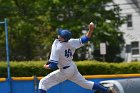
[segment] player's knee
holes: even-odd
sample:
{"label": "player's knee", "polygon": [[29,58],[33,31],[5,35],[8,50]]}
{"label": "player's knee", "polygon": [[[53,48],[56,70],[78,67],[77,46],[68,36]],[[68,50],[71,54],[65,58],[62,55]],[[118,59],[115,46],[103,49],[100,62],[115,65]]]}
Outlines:
{"label": "player's knee", "polygon": [[42,78],[39,82],[39,86],[42,86],[44,81]]}
{"label": "player's knee", "polygon": [[42,78],[39,83],[42,84],[45,80]]}
{"label": "player's knee", "polygon": [[53,85],[54,84],[50,84],[54,82],[49,83],[51,82],[47,79],[46,78],[42,78],[39,83],[39,87],[37,88],[41,89],[46,90],[46,91],[52,87]]}
{"label": "player's knee", "polygon": [[46,90],[46,84],[44,83],[46,83],[44,79],[41,79],[39,83],[39,87],[37,88],[41,89]]}

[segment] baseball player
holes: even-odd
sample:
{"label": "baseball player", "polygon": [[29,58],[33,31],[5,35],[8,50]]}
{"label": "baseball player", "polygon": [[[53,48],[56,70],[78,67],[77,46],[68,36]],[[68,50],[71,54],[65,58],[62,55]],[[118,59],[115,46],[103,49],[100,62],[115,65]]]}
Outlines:
{"label": "baseball player", "polygon": [[57,39],[53,42],[51,51],[50,58],[48,64],[45,64],[44,67],[46,69],[57,69],[46,76],[40,80],[39,84],[39,88],[38,93],[46,93],[47,90],[51,88],[51,87],[56,85],[66,80],[69,80],[79,85],[84,88],[92,90],[98,90],[103,92],[101,93],[113,93],[112,90],[109,89],[104,87],[101,85],[91,81],[86,80],[79,72],[77,68],[77,67],[73,61],[72,61],[75,50],[83,46],[84,46],[85,43],[89,41],[90,37],[91,37],[94,30],[94,24],[91,22],[89,25],[89,30],[86,35],[80,38],[76,39],[72,39],[71,37],[72,35],[70,31],[69,30],[61,29],[58,30],[58,39]]}

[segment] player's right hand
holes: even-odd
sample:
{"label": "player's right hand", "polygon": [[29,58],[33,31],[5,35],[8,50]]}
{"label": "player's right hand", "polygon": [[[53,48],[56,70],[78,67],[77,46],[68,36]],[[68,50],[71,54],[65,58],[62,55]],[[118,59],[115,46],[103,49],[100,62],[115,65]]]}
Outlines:
{"label": "player's right hand", "polygon": [[46,69],[50,69],[49,66],[50,65],[44,64],[43,68],[44,67]]}

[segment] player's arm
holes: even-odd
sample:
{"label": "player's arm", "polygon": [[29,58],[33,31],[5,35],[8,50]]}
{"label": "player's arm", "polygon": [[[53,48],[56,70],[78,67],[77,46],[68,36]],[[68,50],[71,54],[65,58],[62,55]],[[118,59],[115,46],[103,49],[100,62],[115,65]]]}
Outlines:
{"label": "player's arm", "polygon": [[88,42],[91,37],[94,30],[94,23],[92,21],[89,25],[89,29],[85,36],[81,37],[81,42],[84,43]]}
{"label": "player's arm", "polygon": [[51,51],[50,56],[48,63],[44,65],[44,68],[47,69],[53,69],[54,70],[58,68],[57,66],[59,58],[59,48],[58,50],[55,46],[55,42],[56,42],[55,40],[54,43],[53,43]]}

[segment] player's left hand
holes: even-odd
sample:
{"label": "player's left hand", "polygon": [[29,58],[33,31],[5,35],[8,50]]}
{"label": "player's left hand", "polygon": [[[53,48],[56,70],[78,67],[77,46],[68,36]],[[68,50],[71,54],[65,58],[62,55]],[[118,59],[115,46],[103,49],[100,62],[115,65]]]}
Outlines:
{"label": "player's left hand", "polygon": [[46,69],[50,69],[49,66],[50,65],[44,64],[43,68],[44,67]]}

